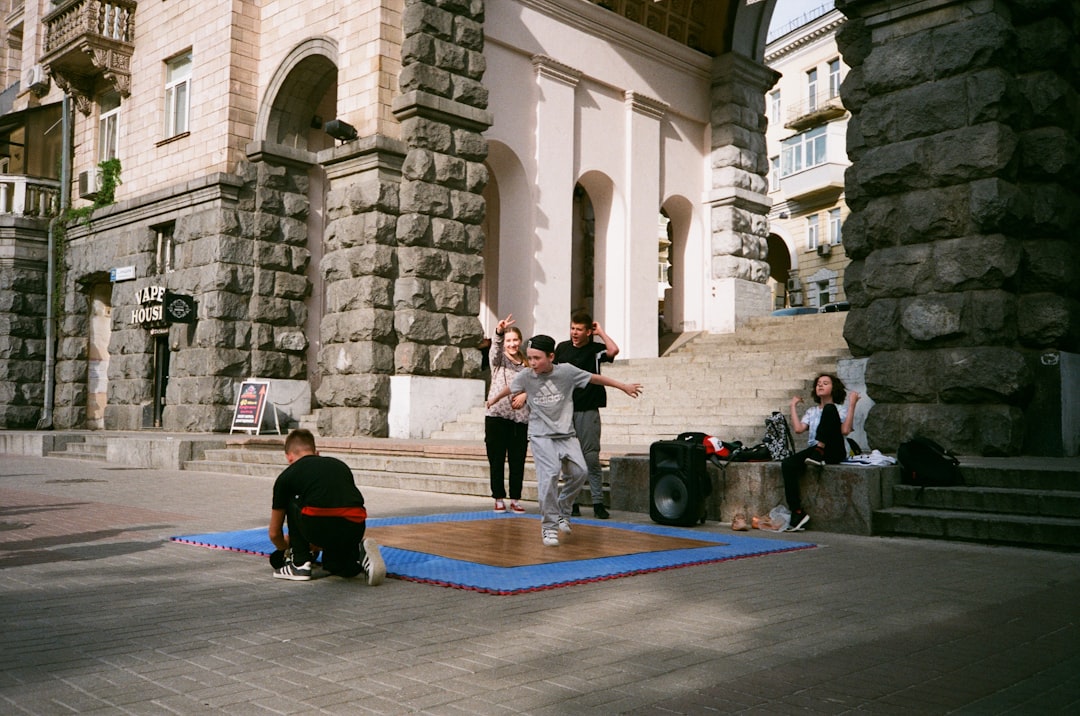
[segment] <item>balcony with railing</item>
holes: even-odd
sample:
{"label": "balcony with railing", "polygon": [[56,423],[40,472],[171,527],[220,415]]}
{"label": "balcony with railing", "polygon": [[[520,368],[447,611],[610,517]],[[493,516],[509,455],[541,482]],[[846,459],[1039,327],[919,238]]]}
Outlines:
{"label": "balcony with railing", "polygon": [[133,0],[69,0],[44,17],[46,32],[42,62],[60,87],[73,96],[79,109],[85,113],[89,112],[95,79],[102,76],[124,97],[130,94],[130,63],[134,48],[134,22],[137,3]]}
{"label": "balcony with railing", "polygon": [[797,131],[801,131],[845,115],[846,111],[841,101],[838,91],[834,89],[818,93],[814,96],[788,107],[785,127]]}
{"label": "balcony with railing", "polygon": [[60,182],[55,180],[36,178],[24,175],[0,174],[0,215],[11,215],[35,218],[51,218],[59,213]]}

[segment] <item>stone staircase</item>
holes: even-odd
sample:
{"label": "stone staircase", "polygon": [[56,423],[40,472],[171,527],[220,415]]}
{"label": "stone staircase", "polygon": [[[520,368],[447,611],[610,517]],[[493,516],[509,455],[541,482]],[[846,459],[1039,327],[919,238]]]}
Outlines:
{"label": "stone staircase", "polygon": [[57,457],[95,462],[106,462],[109,437],[106,433],[95,435],[87,435],[80,441],[71,441],[66,443],[63,450],[52,450],[47,453],[47,457]]}
{"label": "stone staircase", "polygon": [[1080,549],[1080,462],[1076,458],[970,458],[962,460],[961,468],[965,483],[963,487],[925,488],[897,485],[893,489],[893,506],[873,513],[873,534],[906,536],[1072,550]]}
{"label": "stone staircase", "polygon": [[[809,384],[819,372],[836,372],[838,359],[850,357],[843,336],[844,312],[831,314],[753,318],[731,335],[702,334],[679,344],[661,358],[622,360],[603,366],[604,374],[623,381],[643,383],[645,390],[635,401],[619,391],[608,388],[608,407],[602,411],[604,444],[646,448],[656,440],[667,439],[686,431],[698,431],[749,444],[759,442],[764,432],[764,418],[774,410],[786,411],[792,394],[809,395]],[[430,437],[441,440],[483,440],[483,406],[469,410]]]}
{"label": "stone staircase", "polygon": [[[486,497],[490,495],[489,474],[484,445],[480,443],[419,440],[319,438],[320,455],[335,457],[345,462],[352,470],[358,485],[365,487],[380,487]],[[186,462],[183,469],[274,478],[287,466],[283,452],[284,437],[253,437],[228,440],[224,449],[207,449],[201,459]],[[534,502],[537,496],[534,468],[530,457],[526,463],[522,498]],[[601,456],[605,466],[610,456],[606,453]]]}

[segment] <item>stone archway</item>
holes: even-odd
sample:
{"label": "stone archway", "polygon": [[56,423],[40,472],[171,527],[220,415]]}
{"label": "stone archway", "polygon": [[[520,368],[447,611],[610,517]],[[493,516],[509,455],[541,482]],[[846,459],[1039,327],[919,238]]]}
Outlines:
{"label": "stone archway", "polygon": [[[792,300],[793,294],[801,292],[801,287],[793,282],[792,275],[793,271],[792,254],[786,241],[774,231],[767,237],[769,272],[769,278],[775,282],[775,288],[773,294],[773,309],[785,308],[789,305],[796,305]],[[802,302],[801,295],[798,301],[800,306]]]}
{"label": "stone archway", "polygon": [[322,131],[324,122],[336,118],[338,50],[336,43],[328,38],[312,38],[301,43],[283,59],[267,88],[256,122],[255,131],[256,141],[308,152],[315,152],[333,146],[333,139]]}

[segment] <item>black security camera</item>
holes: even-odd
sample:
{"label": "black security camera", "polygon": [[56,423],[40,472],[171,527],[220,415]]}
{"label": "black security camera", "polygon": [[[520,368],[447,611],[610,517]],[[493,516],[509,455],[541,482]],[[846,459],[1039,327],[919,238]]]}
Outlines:
{"label": "black security camera", "polygon": [[356,139],[358,135],[357,130],[351,125],[339,119],[334,119],[326,122],[323,128],[331,137],[343,142],[350,141]]}

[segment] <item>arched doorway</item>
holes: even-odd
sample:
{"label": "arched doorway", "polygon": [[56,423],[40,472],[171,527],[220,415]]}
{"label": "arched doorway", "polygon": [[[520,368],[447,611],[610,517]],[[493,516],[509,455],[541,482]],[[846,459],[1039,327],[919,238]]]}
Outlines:
{"label": "arched doorway", "polygon": [[305,360],[306,376],[313,396],[318,387],[320,376],[318,361],[322,344],[321,327],[326,305],[325,289],[321,267],[324,252],[325,214],[325,198],[328,182],[325,170],[315,159],[317,152],[334,147],[335,140],[325,130],[326,123],[337,117],[338,92],[337,45],[327,38],[313,38],[295,47],[282,62],[269,86],[267,94],[268,103],[262,107],[256,125],[257,138],[261,138],[270,148],[286,148],[284,155],[307,160],[307,245],[309,255],[306,276],[312,288],[305,300],[306,314],[303,328],[307,341]]}
{"label": "arched doorway", "polygon": [[801,305],[801,298],[802,290],[797,277],[792,270],[792,264],[790,252],[786,242],[775,233],[770,233],[767,239],[770,286],[772,290],[773,300],[772,309],[778,309],[793,305]]}

